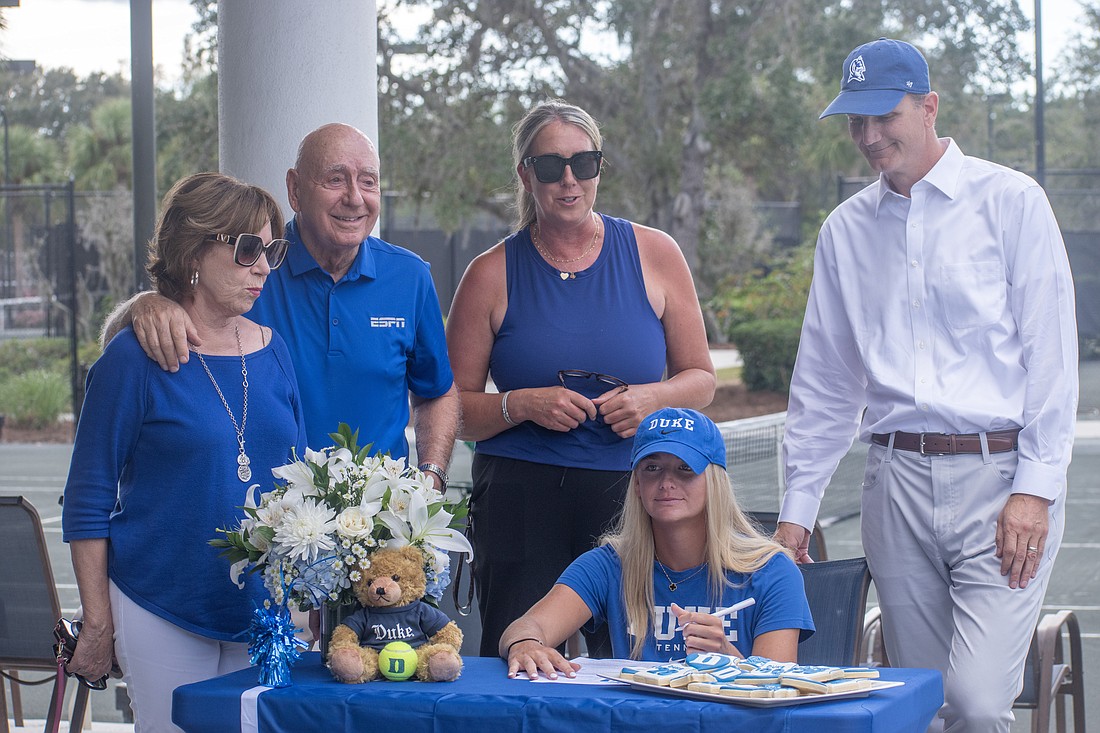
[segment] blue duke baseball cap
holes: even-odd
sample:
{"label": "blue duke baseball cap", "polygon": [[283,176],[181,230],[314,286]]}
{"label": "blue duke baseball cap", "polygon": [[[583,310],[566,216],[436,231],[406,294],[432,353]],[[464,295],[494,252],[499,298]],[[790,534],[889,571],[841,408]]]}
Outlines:
{"label": "blue duke baseball cap", "polygon": [[726,452],[723,437],[714,422],[698,411],[680,408],[663,408],[644,418],[639,426],[634,439],[631,462],[632,470],[644,458],[655,453],[669,453],[681,459],[697,474],[702,473],[711,462],[726,468]]}
{"label": "blue duke baseball cap", "polygon": [[859,46],[848,55],[843,68],[840,94],[832,101],[819,118],[840,114],[878,116],[887,114],[895,108],[908,93],[925,94],[931,91],[927,61],[919,50],[904,41],[881,38],[875,41]]}

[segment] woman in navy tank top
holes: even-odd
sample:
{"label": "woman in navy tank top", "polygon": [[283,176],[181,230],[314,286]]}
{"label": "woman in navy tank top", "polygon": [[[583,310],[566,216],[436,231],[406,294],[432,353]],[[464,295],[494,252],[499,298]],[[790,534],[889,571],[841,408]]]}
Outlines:
{"label": "woman in navy tank top", "polygon": [[[715,383],[700,307],[689,268],[676,242],[663,232],[593,211],[602,165],[602,138],[596,122],[582,109],[556,100],[536,106],[514,127],[513,152],[517,175],[517,231],[475,259],[466,270],[453,301],[447,325],[448,348],[463,407],[462,439],[476,441],[470,527],[482,630],[481,655],[494,657],[501,632],[548,591],[564,569],[606,531],[620,509],[630,473],[630,443],[642,418],[662,407],[704,408],[713,398]],[[608,655],[605,632],[587,636],[589,655]],[[497,391],[486,391],[490,376]]]}

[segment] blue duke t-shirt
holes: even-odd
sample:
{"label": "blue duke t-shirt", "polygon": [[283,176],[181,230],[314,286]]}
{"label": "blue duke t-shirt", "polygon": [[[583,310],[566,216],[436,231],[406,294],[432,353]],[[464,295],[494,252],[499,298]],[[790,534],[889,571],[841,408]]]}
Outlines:
{"label": "blue duke t-shirt", "polygon": [[[682,632],[676,631],[677,623],[670,606],[674,602],[687,610],[710,613],[750,597],[755,598],[756,604],[723,619],[727,638],[743,656],[750,656],[755,637],[768,632],[791,628],[801,629],[800,641],[809,637],[815,629],[805,594],[803,577],[794,562],[784,554],[776,553],[761,570],[748,574],[727,572],[727,578],[738,587],[725,588],[717,603],[708,602],[707,573],[694,568],[668,574],[677,585],[676,591],[669,591],[669,582],[654,562],[654,590],[653,631],[646,640],[641,659],[651,661],[665,661],[686,656]],[[628,630],[622,587],[622,571],[619,557],[608,544],[584,553],[568,567],[557,582],[576,591],[592,613],[591,629],[607,622],[609,628],[614,658],[629,658],[633,637]]]}
{"label": "blue duke t-shirt", "polygon": [[414,603],[396,607],[377,608],[363,607],[341,622],[350,628],[359,636],[361,646],[367,646],[380,650],[390,642],[403,641],[416,648],[426,643],[450,621],[445,613],[425,602]]}

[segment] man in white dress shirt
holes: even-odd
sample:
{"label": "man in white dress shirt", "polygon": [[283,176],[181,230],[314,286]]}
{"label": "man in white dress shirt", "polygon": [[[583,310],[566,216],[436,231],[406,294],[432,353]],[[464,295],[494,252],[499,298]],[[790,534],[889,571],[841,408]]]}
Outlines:
{"label": "man in white dress shirt", "polygon": [[1025,659],[1063,532],[1065,494],[1077,403],[1077,344],[1073,287],[1064,244],[1043,188],[1023,174],[964,154],[952,139],[936,137],[938,95],[930,88],[927,63],[919,51],[905,42],[883,39],[855,48],[844,64],[841,92],[820,117],[846,113],[850,135],[880,179],[836,208],[822,226],[791,391],[784,444],[786,487],[777,538],[806,561],[805,551],[827,482],[856,434],[870,446],[862,492],[862,540],[881,603],[886,650],[895,666],[938,668],[945,677],[945,704],[931,730],[1009,732]]}

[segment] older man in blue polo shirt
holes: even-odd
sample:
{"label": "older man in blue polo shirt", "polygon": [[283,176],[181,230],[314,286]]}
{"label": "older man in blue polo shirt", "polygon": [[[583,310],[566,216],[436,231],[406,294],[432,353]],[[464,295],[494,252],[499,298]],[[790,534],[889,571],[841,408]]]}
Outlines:
{"label": "older man in blue polo shirt", "polygon": [[[276,330],[289,345],[302,395],[309,446],[317,448],[332,444],[328,435],[342,421],[360,429],[360,443],[399,458],[409,455],[405,435],[411,394],[419,468],[433,475],[436,486],[443,491],[461,410],[446,349],[441,310],[427,263],[412,252],[370,236],[381,210],[380,161],[374,144],[361,131],[344,124],[328,124],[308,134],[300,144],[295,166],[287,172],[288,199],[295,215],[285,229],[291,243],[284,267],[272,271],[249,317]],[[132,319],[145,353],[172,372],[188,359],[188,344],[201,345],[193,327],[177,304],[152,293],[139,294],[110,318],[104,335],[111,335]]]}

